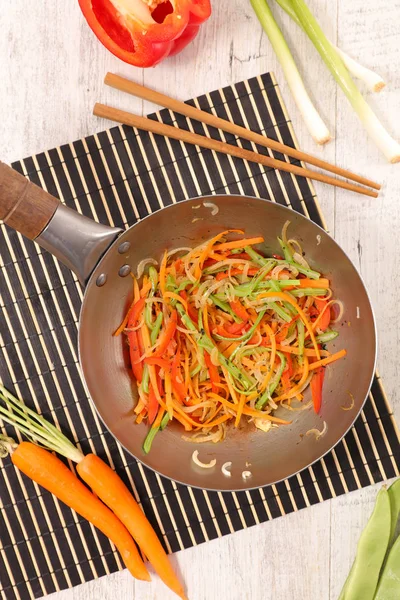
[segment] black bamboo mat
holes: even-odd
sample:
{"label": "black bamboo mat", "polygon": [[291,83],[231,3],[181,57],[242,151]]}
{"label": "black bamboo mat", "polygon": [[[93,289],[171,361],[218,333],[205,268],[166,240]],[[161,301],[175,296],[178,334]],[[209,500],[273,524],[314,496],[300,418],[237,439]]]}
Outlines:
{"label": "black bamboo mat", "polygon": [[[74,441],[80,441],[84,451],[94,451],[109,461],[132,489],[169,551],[174,552],[286,514],[399,474],[400,454],[398,430],[378,376],[374,380],[370,396],[355,426],[330,454],[312,467],[277,485],[249,492],[219,493],[188,488],[162,478],[145,468],[123,451],[103,427],[86,395],[78,365],[77,346],[77,327],[82,291],[74,275],[38,247],[2,225],[0,235],[1,267],[0,378],[9,389],[24,398],[60,427]],[[123,127],[115,127],[109,130],[13,164],[16,169],[78,211],[104,223],[126,228],[151,211],[185,198],[212,193],[247,194],[266,198],[287,205],[324,225],[314,190],[306,180],[178,142]],[[121,569],[121,562],[110,542],[89,524],[15,470],[9,459],[4,459],[0,472],[0,587],[2,598],[9,600],[39,597]],[[194,105],[291,145],[295,144],[293,130],[273,76],[266,74],[189,101]],[[205,126],[164,110],[150,117],[204,134]],[[251,144],[208,127],[211,136],[251,148]]]}

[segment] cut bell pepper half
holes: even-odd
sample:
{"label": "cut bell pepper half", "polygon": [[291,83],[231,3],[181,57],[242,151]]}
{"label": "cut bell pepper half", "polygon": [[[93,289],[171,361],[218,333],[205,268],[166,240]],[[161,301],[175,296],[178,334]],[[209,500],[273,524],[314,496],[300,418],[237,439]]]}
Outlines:
{"label": "cut bell pepper half", "polygon": [[191,41],[195,38],[202,23],[208,19],[211,13],[210,0],[79,0],[80,7],[90,27],[102,44],[117,57],[130,64],[140,67],[152,67],[170,55],[177,54]]}

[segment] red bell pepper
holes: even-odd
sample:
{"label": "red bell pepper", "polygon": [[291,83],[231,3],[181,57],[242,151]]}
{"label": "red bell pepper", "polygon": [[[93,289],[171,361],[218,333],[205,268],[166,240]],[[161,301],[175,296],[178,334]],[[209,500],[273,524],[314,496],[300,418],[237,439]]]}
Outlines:
{"label": "red bell pepper", "polygon": [[322,300],[318,298],[315,298],[314,302],[320,314],[324,311],[321,318],[318,323],[317,327],[322,331],[325,331],[329,326],[331,319],[331,312],[330,307],[325,309],[328,302],[327,300]]}
{"label": "red bell pepper", "polygon": [[243,331],[242,331],[247,324],[248,323],[241,322],[239,323],[225,324],[224,329],[225,327],[225,331],[229,334],[242,334],[245,332]]}
{"label": "red bell pepper", "polygon": [[[132,370],[136,380],[139,384],[141,382],[143,375],[143,365],[140,359],[143,353],[142,341],[138,331],[128,331],[127,333],[129,345]],[[127,329],[137,327],[138,324],[145,305],[145,299],[143,298],[134,304],[129,314],[128,318]]]}
{"label": "red bell pepper", "polygon": [[215,393],[219,393],[219,387],[217,384],[221,383],[220,382],[220,378],[217,366],[212,363],[210,355],[208,352],[204,351],[204,357],[205,361],[210,377],[212,387],[212,391]]}
{"label": "red bell pepper", "polygon": [[242,321],[247,321],[251,318],[250,317],[248,313],[239,300],[234,300],[236,301],[230,301],[229,303],[232,310]]}
{"label": "red bell pepper", "polygon": [[177,312],[175,308],[171,314],[170,319],[166,327],[164,332],[161,334],[161,338],[160,343],[153,355],[153,357],[162,357],[167,348],[174,336],[176,331],[177,323]]}
{"label": "red bell pepper", "polygon": [[314,411],[318,414],[321,408],[322,400],[322,390],[324,379],[325,370],[323,366],[318,369],[316,369],[314,373],[310,383],[312,396],[313,401]]}
{"label": "red bell pepper", "polygon": [[151,2],[147,0],[79,0],[80,7],[89,25],[101,43],[116,56],[127,63],[140,67],[152,67],[168,56],[178,53],[191,41],[195,38],[202,23],[208,19],[211,13],[210,0],[155,0]]}

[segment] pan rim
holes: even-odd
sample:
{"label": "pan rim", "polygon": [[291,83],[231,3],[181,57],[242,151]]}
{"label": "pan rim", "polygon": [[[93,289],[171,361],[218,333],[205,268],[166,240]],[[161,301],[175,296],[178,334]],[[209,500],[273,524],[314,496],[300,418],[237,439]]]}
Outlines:
{"label": "pan rim", "polygon": [[[191,488],[209,491],[234,493],[244,491],[251,491],[277,484],[293,477],[315,464],[331,452],[351,430],[364,407],[371,390],[372,384],[376,373],[378,344],[375,314],[369,293],[363,278],[346,252],[326,230],[308,217],[296,211],[292,208],[258,196],[235,194],[216,194],[196,196],[168,205],[145,216],[120,234],[100,259],[96,266],[87,283],[80,312],[78,334],[78,356],[84,383],[90,401],[94,407],[97,414],[107,430],[122,448],[130,455],[141,464],[159,475],[169,480]],[[313,226],[328,236],[333,243],[337,246],[356,271],[371,310],[372,325],[374,342],[373,366],[365,397],[347,429],[340,436],[331,447],[324,452],[318,457],[308,463],[301,468],[281,478],[261,486],[249,485],[235,488],[209,487],[185,482],[163,473],[156,468],[149,465],[129,450],[111,430],[105,421],[89,391],[82,362],[81,351],[81,320],[87,300],[87,291],[95,282],[95,271],[120,242],[120,238],[126,234],[137,225],[157,213],[174,208],[177,204],[208,201],[213,202],[216,198],[227,196],[234,199],[247,200],[254,200],[275,205],[289,213],[294,212],[301,218],[311,222]]]}

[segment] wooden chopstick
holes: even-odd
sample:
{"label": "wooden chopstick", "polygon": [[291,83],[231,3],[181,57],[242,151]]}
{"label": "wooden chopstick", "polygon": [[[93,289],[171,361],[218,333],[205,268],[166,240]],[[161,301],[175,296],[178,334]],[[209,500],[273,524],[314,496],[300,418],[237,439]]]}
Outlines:
{"label": "wooden chopstick", "polygon": [[107,73],[104,80],[106,85],[159,105],[186,116],[253,142],[259,145],[272,149],[320,168],[377,190],[381,189],[380,185],[375,182],[313,156],[257,133],[207,112],[186,104],[163,94],[112,73]]}
{"label": "wooden chopstick", "polygon": [[103,118],[167,137],[243,159],[276,169],[288,172],[352,191],[375,198],[379,196],[377,192],[345,181],[336,179],[327,175],[304,168],[229,144],[156,121],[98,103],[94,105],[93,115]]}

